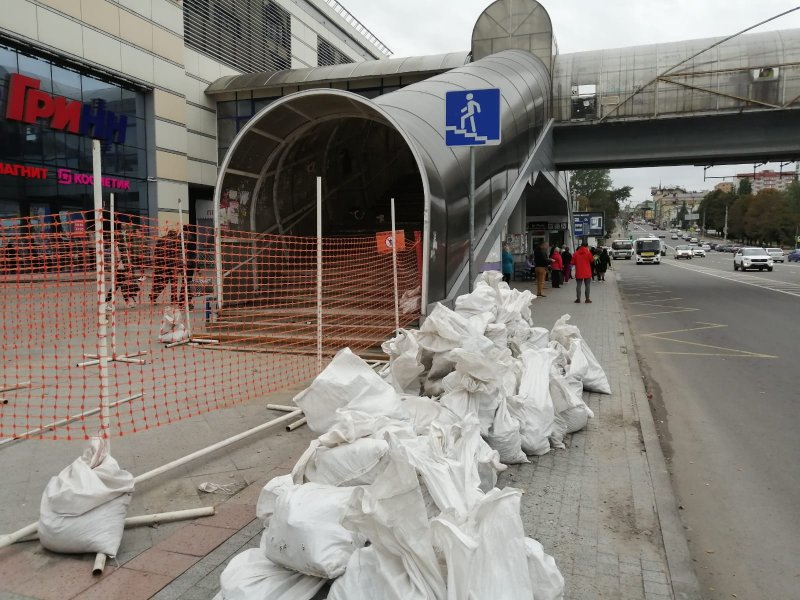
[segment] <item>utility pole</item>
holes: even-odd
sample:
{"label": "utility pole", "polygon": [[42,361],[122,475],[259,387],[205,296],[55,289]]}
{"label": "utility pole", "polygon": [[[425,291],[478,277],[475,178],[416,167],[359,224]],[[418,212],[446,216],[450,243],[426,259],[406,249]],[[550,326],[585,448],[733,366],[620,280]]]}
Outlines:
{"label": "utility pole", "polygon": [[703,217],[701,233],[704,234],[705,234],[706,228],[706,213],[704,210],[703,215]]}
{"label": "utility pole", "polygon": [[728,212],[729,208],[730,207],[726,206],[725,211],[724,235],[724,241],[727,242],[728,236]]}

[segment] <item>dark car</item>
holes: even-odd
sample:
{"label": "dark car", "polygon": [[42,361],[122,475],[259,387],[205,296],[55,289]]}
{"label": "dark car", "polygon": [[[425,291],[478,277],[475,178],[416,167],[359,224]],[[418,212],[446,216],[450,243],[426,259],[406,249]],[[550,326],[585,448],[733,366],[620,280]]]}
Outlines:
{"label": "dark car", "polygon": [[710,243],[709,244],[711,250],[716,250],[716,249],[719,245],[718,243],[714,242]]}
{"label": "dark car", "polygon": [[787,260],[790,262],[800,262],[800,249],[795,249],[787,255]]}

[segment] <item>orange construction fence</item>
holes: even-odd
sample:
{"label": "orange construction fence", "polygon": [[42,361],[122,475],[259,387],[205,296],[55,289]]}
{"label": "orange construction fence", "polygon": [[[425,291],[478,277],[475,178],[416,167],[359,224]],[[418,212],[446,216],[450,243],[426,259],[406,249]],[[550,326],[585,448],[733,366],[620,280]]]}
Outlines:
{"label": "orange construction fence", "polygon": [[[396,322],[392,248],[385,235],[322,238],[321,285],[318,276],[318,238],[223,231],[217,237],[213,228],[193,226],[164,226],[144,217],[104,212],[103,224],[94,222],[94,212],[63,214],[50,222],[37,218],[0,221],[0,326],[2,362],[0,377],[0,445],[16,438],[77,439],[101,433],[117,436],[157,427],[213,410],[249,401],[313,377],[324,360],[346,345],[358,352],[370,351],[393,334]],[[418,318],[420,305],[419,232],[397,232],[397,288],[399,325],[404,327]],[[109,408],[108,431],[101,431],[100,398],[104,388]],[[107,376],[103,379],[99,359],[104,346],[108,351]],[[102,225],[102,252],[96,253],[95,225]],[[103,258],[97,270],[96,254]]]}

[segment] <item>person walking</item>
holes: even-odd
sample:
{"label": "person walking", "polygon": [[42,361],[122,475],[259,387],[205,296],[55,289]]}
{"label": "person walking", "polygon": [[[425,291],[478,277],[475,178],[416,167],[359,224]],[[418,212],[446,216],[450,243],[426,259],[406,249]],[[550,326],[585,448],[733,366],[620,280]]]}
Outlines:
{"label": "person walking", "polygon": [[597,268],[599,281],[605,281],[605,274],[609,267],[611,263],[611,259],[607,249],[603,248],[602,252],[601,252],[597,262]]}
{"label": "person walking", "polygon": [[511,254],[507,245],[504,245],[502,255],[502,268],[503,282],[510,283],[514,270],[514,259],[512,254]]}
{"label": "person walking", "polygon": [[572,261],[572,254],[570,251],[568,246],[565,246],[561,254],[563,265],[563,284],[569,281],[571,277]]}
{"label": "person walking", "polygon": [[550,259],[548,257],[548,248],[547,243],[543,241],[541,244],[534,249],[534,260],[537,289],[537,297],[546,297],[543,293],[544,285],[550,263]]}
{"label": "person walking", "polygon": [[560,249],[556,246],[551,258],[551,280],[553,288],[558,288],[560,287],[563,270],[563,261]]}
{"label": "person walking", "polygon": [[572,255],[572,261],[575,266],[576,292],[577,296],[575,303],[581,303],[581,288],[585,284],[585,303],[592,303],[590,296],[590,286],[592,278],[592,274],[593,256],[588,246],[588,242],[584,241],[579,249]]}

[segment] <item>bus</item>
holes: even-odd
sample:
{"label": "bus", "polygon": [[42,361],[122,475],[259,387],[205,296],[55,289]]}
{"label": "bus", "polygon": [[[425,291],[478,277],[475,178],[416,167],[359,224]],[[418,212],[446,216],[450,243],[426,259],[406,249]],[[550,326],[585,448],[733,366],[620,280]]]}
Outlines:
{"label": "bus", "polygon": [[611,251],[612,258],[616,260],[625,258],[623,259],[629,260],[632,258],[633,250],[633,241],[622,239],[617,239],[612,242]]}
{"label": "bus", "polygon": [[636,264],[660,264],[662,245],[660,238],[650,237],[637,239],[634,243],[634,254],[636,258]]}

